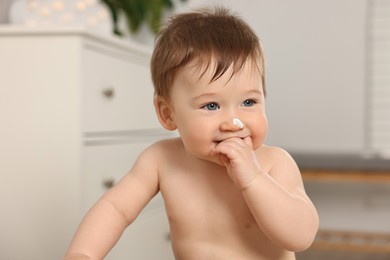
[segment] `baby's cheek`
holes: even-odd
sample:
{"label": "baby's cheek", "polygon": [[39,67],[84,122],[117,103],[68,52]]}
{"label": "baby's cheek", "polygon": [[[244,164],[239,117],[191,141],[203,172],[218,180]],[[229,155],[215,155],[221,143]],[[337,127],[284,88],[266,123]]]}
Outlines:
{"label": "baby's cheek", "polygon": [[261,136],[253,136],[252,139],[252,149],[255,150],[262,146],[264,143],[264,139],[266,139]]}

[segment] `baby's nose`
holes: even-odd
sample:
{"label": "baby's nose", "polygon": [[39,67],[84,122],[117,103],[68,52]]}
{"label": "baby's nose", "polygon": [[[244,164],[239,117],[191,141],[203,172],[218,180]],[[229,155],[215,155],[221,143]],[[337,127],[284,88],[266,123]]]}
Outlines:
{"label": "baby's nose", "polygon": [[244,128],[244,124],[243,123],[240,119],[236,118],[232,118],[231,120],[226,121],[221,124],[221,130],[224,131],[236,131],[240,130]]}

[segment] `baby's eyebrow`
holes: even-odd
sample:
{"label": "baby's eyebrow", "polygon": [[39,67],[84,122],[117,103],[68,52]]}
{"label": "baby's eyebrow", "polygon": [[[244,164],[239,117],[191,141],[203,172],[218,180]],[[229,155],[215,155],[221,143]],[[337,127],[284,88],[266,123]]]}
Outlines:
{"label": "baby's eyebrow", "polygon": [[192,101],[196,101],[200,99],[211,99],[217,96],[215,93],[203,93],[201,94],[196,96],[191,99]]}
{"label": "baby's eyebrow", "polygon": [[248,94],[255,94],[263,96],[261,95],[263,95],[263,91],[259,89],[255,89],[257,90],[252,90],[248,91]]}

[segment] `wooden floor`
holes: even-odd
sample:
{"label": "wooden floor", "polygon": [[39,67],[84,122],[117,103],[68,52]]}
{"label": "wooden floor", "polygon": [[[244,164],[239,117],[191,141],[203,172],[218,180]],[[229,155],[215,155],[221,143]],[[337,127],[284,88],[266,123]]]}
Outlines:
{"label": "wooden floor", "polygon": [[345,251],[367,253],[379,253],[390,254],[390,234],[384,233],[357,232],[351,231],[328,230],[320,230],[317,235],[314,243],[312,247],[313,250],[330,251]]}
{"label": "wooden floor", "polygon": [[[315,240],[309,250],[297,254],[297,260],[386,260],[390,260],[390,234],[386,233],[378,233],[360,232],[337,230],[319,230]],[[372,183],[390,183],[390,171],[370,171],[326,170],[306,169],[301,171],[304,182],[349,182]]]}
{"label": "wooden floor", "polygon": [[325,181],[342,182],[371,182],[369,183],[375,182],[379,183],[388,182],[390,183],[390,170],[386,171],[359,171],[353,170],[355,171],[345,170],[327,170],[305,169],[301,171],[304,181],[322,181],[327,182]]}
{"label": "wooden floor", "polygon": [[301,253],[297,253],[296,255],[296,259],[299,260],[388,260],[390,259],[390,255],[388,254],[363,253],[359,252],[339,251],[316,251],[310,250]]}
{"label": "wooden floor", "polygon": [[329,230],[320,230],[318,233],[314,242],[310,249],[301,253],[297,253],[297,260],[356,260],[364,259],[371,260],[390,260],[390,234],[382,233],[355,232],[351,231]]}

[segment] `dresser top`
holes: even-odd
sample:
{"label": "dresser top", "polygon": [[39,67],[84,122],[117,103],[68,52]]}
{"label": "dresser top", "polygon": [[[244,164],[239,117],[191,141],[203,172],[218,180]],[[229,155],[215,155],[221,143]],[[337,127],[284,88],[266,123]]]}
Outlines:
{"label": "dresser top", "polygon": [[147,55],[150,56],[152,52],[152,48],[151,47],[135,41],[128,38],[120,38],[113,35],[106,34],[98,31],[88,30],[84,27],[68,27],[70,26],[63,27],[59,26],[51,27],[42,27],[30,28],[25,26],[15,25],[0,25],[0,38],[5,37],[27,36],[34,37],[47,37],[70,36],[78,36],[87,39],[96,41],[114,46],[125,50]]}

